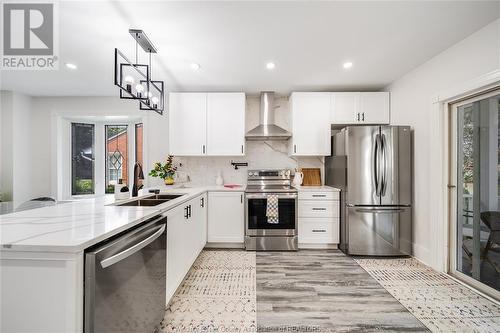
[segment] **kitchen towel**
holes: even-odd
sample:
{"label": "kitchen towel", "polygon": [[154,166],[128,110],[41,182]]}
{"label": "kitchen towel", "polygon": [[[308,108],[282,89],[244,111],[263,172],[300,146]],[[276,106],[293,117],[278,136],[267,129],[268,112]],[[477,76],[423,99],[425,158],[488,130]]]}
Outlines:
{"label": "kitchen towel", "polygon": [[272,224],[276,224],[279,223],[278,206],[278,196],[276,195],[267,195],[267,206],[266,210],[267,222]]}

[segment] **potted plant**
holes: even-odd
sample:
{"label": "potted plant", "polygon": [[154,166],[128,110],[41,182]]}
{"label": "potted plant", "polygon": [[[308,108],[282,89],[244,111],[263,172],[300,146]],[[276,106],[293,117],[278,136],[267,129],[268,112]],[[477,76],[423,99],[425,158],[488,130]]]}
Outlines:
{"label": "potted plant", "polygon": [[177,167],[173,165],[173,155],[168,155],[165,165],[160,162],[156,162],[154,165],[154,168],[149,172],[149,176],[156,177],[163,179],[166,185],[173,185],[174,183],[174,176],[176,172],[177,168]]}

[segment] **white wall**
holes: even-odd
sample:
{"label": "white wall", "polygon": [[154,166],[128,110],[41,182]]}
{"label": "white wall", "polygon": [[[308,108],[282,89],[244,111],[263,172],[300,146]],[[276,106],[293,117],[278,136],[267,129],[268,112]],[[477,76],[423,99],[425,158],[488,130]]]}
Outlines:
{"label": "white wall", "polygon": [[[436,112],[436,108],[432,106],[433,99],[442,92],[452,90],[463,85],[468,82],[486,74],[500,69],[500,18],[438,55],[389,85],[386,90],[391,92],[391,120],[393,124],[406,125],[412,125],[414,132],[414,253],[417,258],[437,269],[442,269],[439,258],[442,251],[438,246],[439,242],[436,230],[439,224],[448,223],[440,218],[439,213],[447,203],[438,200],[442,189],[442,167],[438,162],[446,160],[446,156],[440,156],[444,138],[440,135],[443,129],[439,127],[441,115]],[[447,166],[445,161],[442,166]]]}
{"label": "white wall", "polygon": [[32,198],[32,194],[30,190],[33,173],[36,173],[37,163],[32,157],[31,134],[32,123],[30,118],[31,106],[31,97],[22,94],[2,91],[1,95],[2,103],[1,111],[2,115],[1,140],[2,147],[1,156],[1,166],[2,181],[0,190],[3,194],[3,200],[13,200],[17,202],[23,202]]}

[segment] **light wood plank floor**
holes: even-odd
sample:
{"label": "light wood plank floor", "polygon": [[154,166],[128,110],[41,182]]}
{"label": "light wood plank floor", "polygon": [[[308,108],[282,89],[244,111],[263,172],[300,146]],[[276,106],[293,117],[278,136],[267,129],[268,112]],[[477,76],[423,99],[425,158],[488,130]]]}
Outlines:
{"label": "light wood plank floor", "polygon": [[378,331],[393,332],[428,332],[427,328],[409,312],[375,280],[352,259],[339,251],[302,251],[296,252],[257,252],[256,257],[257,312],[257,327],[259,332],[374,332]]}

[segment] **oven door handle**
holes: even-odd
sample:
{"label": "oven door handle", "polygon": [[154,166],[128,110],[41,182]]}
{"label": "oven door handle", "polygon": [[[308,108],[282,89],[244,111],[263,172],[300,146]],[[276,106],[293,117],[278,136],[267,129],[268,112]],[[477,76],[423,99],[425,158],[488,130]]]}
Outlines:
{"label": "oven door handle", "polygon": [[261,193],[246,193],[245,196],[248,199],[266,199],[268,195],[277,195],[278,199],[295,199],[299,196],[295,193],[291,194],[278,193],[280,194],[267,192],[265,193],[259,194]]}

